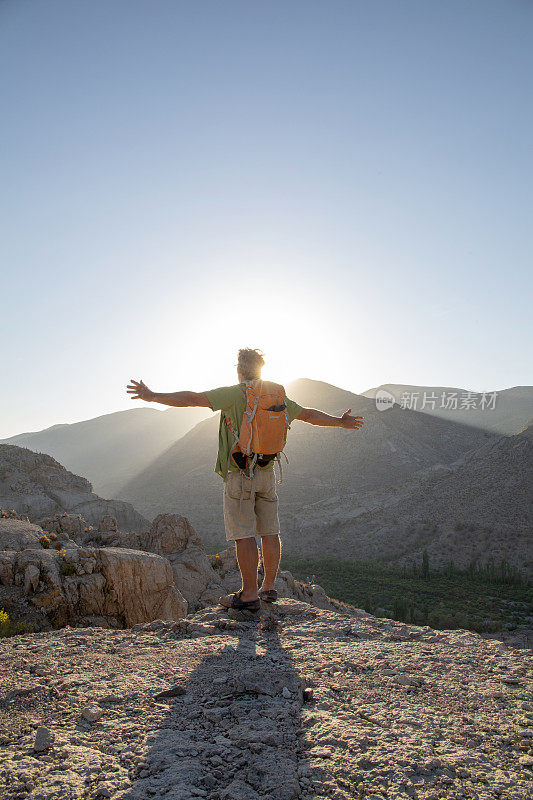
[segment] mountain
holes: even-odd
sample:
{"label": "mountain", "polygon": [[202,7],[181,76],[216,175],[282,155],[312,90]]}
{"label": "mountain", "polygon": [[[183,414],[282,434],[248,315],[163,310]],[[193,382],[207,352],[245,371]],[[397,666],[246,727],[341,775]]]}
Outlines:
{"label": "mountain", "polygon": [[[372,491],[403,480],[420,470],[439,464],[451,463],[464,453],[493,440],[494,435],[478,429],[396,407],[386,412],[377,411],[373,400],[321,382],[302,379],[289,386],[288,395],[302,405],[317,407],[332,413],[340,413],[350,407],[353,413],[365,416],[365,427],[360,431],[323,428],[296,421],[291,425],[286,452],[290,463],[283,469],[283,484],[280,488],[282,521],[287,521],[290,514],[312,501],[317,502],[346,494]],[[176,512],[188,517],[209,547],[218,546],[224,539],[221,503],[223,482],[213,471],[218,442],[218,415],[202,422],[172,446],[119,492],[118,497],[133,503],[145,515]],[[291,548],[291,531],[286,531],[286,548]]]}
{"label": "mountain", "polygon": [[51,455],[68,469],[87,478],[93,484],[96,491],[108,496],[115,496],[119,489],[153,461],[171,444],[176,441],[208,414],[209,410],[196,408],[171,408],[165,411],[144,407],[108,414],[77,423],[56,425],[41,431],[20,434],[3,440],[0,444],[16,445]]}
{"label": "mountain", "polygon": [[91,484],[84,478],[71,473],[49,455],[37,453],[17,446],[0,444],[0,506],[9,511],[13,508],[17,513],[27,515],[31,522],[39,523],[46,519],[65,512],[73,515],[80,514],[92,525],[99,523],[103,516],[115,517],[121,529],[126,531],[141,532],[149,528],[149,522],[135,510],[131,504],[120,501],[103,499],[93,492]]}
{"label": "mountain", "polygon": [[298,554],[338,554],[341,548],[348,559],[374,559],[391,563],[421,562],[423,551],[427,550],[431,565],[442,566],[451,560],[459,567],[464,568],[473,561],[486,564],[491,560],[497,563],[503,560],[529,574],[533,574],[533,425],[518,434],[489,441],[478,448],[465,454],[453,463],[420,471],[405,482],[372,492],[338,495],[327,500],[311,503],[295,511],[292,519],[293,535],[291,545]]}
{"label": "mountain", "polygon": [[366,397],[374,399],[378,393],[382,396],[386,393],[393,395],[396,403],[434,416],[501,434],[513,435],[533,420],[533,386],[519,386],[484,395],[459,388],[394,384],[383,384],[362,393]]}

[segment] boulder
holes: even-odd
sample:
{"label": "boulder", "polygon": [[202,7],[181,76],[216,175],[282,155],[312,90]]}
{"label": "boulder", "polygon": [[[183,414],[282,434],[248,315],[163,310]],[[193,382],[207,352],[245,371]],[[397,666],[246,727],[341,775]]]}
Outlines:
{"label": "boulder", "polygon": [[40,575],[40,571],[38,566],[34,564],[28,564],[25,570],[24,577],[24,594],[27,595],[29,594],[31,589],[34,593],[37,589]]}
{"label": "boulder", "polygon": [[118,526],[117,519],[109,515],[104,515],[101,519],[98,528],[99,531],[111,531],[115,532],[118,531]]}
{"label": "boulder", "polygon": [[7,518],[9,519],[0,519],[0,550],[8,550],[19,551],[28,548],[41,549],[42,546],[39,540],[44,534],[43,530],[38,526],[19,519]]}
{"label": "boulder", "polygon": [[123,617],[125,626],[129,627],[142,621],[151,620],[158,618],[177,620],[187,615],[187,602],[174,584],[172,570],[168,561],[155,554],[117,548],[100,548],[95,550],[97,561],[97,569],[106,579],[106,613]]}
{"label": "boulder", "polygon": [[214,569],[200,537],[187,519],[183,516],[166,514],[155,517],[149,532],[143,539],[143,549],[164,556],[170,561],[176,587],[187,600],[191,611],[209,604],[216,603],[221,595],[225,593],[224,586],[218,574]]}

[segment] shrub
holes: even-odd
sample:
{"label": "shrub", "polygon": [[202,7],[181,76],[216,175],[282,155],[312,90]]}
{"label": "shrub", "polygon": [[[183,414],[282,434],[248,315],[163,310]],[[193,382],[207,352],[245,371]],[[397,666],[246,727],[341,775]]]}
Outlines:
{"label": "shrub", "polygon": [[13,623],[8,614],[3,608],[0,611],[0,638],[13,636],[15,635],[34,632],[36,627],[34,623],[23,621]]}
{"label": "shrub", "polygon": [[74,565],[66,562],[61,564],[60,570],[62,575],[71,575],[75,574],[76,570]]}
{"label": "shrub", "polygon": [[50,542],[51,544],[50,538],[46,535],[42,535],[39,540],[43,548],[48,549],[50,546]]}
{"label": "shrub", "polygon": [[2,607],[0,610],[0,637],[4,637],[9,635],[7,631],[9,630],[11,622],[8,614],[7,614]]}

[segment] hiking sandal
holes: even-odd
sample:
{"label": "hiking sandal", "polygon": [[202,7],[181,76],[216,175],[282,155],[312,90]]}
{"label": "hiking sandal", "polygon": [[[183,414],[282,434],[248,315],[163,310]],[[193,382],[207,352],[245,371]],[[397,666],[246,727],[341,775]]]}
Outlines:
{"label": "hiking sandal", "polygon": [[260,600],[258,599],[250,601],[244,601],[240,599],[241,592],[237,592],[232,595],[231,605],[226,607],[223,603],[224,607],[244,611],[256,612],[260,610]]}
{"label": "hiking sandal", "polygon": [[278,599],[278,592],[274,589],[272,590],[263,590],[259,591],[259,595],[260,599],[264,602],[273,603]]}

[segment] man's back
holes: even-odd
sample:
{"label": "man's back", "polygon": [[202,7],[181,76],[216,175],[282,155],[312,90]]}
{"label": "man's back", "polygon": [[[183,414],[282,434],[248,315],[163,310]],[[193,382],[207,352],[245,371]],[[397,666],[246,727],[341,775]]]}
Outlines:
{"label": "man's back", "polygon": [[[224,418],[226,414],[238,435],[246,405],[246,380],[240,383],[230,386],[216,388],[205,392],[213,411],[222,411],[219,427],[219,446],[215,470],[222,478],[226,478],[229,454],[235,442],[235,439]],[[291,422],[301,413],[302,407],[296,402],[285,397],[288,414]],[[229,471],[238,471],[237,467],[230,462]],[[264,469],[273,469],[273,461]]]}

